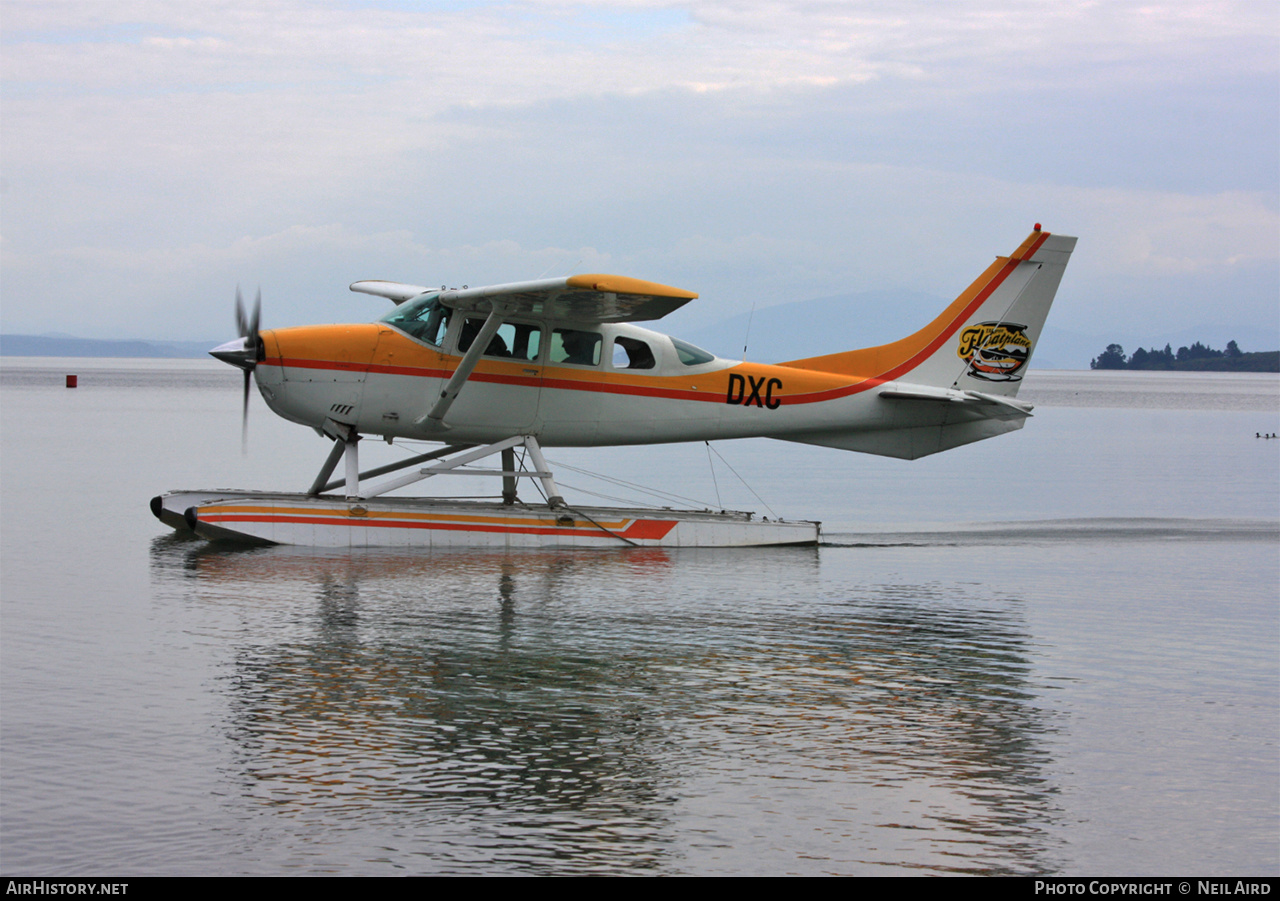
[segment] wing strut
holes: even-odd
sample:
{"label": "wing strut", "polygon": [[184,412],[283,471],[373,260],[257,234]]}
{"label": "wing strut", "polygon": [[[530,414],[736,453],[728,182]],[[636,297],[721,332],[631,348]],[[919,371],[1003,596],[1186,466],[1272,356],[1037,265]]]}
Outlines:
{"label": "wing strut", "polygon": [[429,413],[419,422],[442,428],[449,428],[443,422],[444,417],[477,364],[479,359],[503,321],[504,310],[495,305],[450,379],[442,390],[439,398]]}

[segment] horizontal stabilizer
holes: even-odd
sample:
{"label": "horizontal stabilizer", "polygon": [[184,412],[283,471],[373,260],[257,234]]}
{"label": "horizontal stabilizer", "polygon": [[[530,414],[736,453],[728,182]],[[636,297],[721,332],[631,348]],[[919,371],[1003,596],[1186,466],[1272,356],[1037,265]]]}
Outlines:
{"label": "horizontal stabilizer", "polygon": [[1032,405],[1007,397],[970,390],[960,390],[896,382],[888,384],[878,392],[879,396],[891,400],[938,402],[964,405],[990,418],[1002,419],[1011,418],[1025,418],[1031,416]]}

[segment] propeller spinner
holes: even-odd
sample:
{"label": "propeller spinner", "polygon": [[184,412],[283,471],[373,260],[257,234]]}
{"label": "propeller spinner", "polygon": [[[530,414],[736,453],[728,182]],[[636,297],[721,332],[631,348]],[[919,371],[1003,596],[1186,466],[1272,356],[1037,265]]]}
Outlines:
{"label": "propeller spinner", "polygon": [[251,377],[258,362],[264,358],[265,345],[259,333],[261,301],[261,290],[257,292],[251,318],[246,316],[241,290],[237,287],[236,292],[235,311],[236,325],[240,338],[218,346],[209,352],[214,357],[239,368],[244,371],[242,422],[242,447],[247,444],[247,420]]}

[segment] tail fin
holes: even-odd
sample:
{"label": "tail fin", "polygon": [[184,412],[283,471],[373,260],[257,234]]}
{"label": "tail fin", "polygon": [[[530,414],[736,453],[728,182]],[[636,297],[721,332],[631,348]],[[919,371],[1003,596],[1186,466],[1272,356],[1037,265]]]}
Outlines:
{"label": "tail fin", "polygon": [[786,362],[780,365],[940,388],[978,391],[991,395],[1016,395],[1077,238],[1042,232],[1038,226],[1012,255],[998,259],[929,325],[904,339],[881,346]]}

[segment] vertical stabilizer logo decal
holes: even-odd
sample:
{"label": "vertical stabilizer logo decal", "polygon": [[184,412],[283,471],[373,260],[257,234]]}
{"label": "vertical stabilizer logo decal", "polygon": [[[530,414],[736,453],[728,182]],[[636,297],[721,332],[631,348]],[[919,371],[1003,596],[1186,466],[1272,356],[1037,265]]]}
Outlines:
{"label": "vertical stabilizer logo decal", "polygon": [[961,332],[957,352],[958,356],[969,364],[968,375],[987,381],[1017,381],[1021,379],[1021,370],[1025,366],[1031,350],[1031,340],[1024,334],[1027,326],[1004,322],[985,322],[969,326]]}

